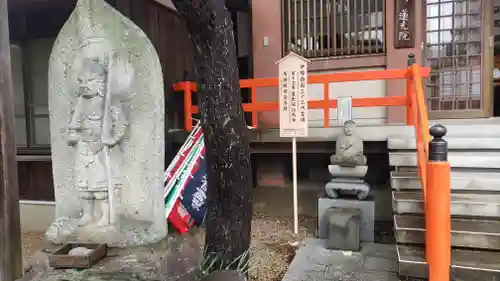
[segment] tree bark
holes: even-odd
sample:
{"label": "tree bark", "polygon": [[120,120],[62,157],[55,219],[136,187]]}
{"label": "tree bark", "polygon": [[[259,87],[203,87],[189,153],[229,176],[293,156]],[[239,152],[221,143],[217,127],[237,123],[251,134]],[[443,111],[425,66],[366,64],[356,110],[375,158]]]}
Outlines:
{"label": "tree bark", "polygon": [[16,280],[22,276],[22,255],[19,206],[18,178],[15,139],[12,84],[10,54],[8,15],[7,0],[0,0],[0,228],[2,232],[0,236],[0,281],[5,281]]}
{"label": "tree bark", "polygon": [[251,198],[252,186],[252,171],[250,162],[248,128],[244,119],[237,61],[236,47],[231,18],[223,0],[172,0],[180,15],[184,18],[194,46],[198,92],[201,119],[207,154],[207,211],[205,219],[206,231],[205,249],[207,254],[217,254],[221,255],[223,265],[231,265],[234,270],[238,264],[237,260],[249,250],[252,212]]}

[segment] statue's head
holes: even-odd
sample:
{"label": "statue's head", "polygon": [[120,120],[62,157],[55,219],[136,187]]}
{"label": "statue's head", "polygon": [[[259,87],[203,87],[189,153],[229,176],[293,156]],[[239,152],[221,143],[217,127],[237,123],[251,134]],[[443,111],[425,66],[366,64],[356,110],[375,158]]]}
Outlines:
{"label": "statue's head", "polygon": [[97,96],[104,96],[106,93],[106,88],[108,77],[108,70],[111,52],[107,40],[100,38],[91,38],[82,42],[82,48],[79,54],[81,59],[81,63],[78,76],[79,93],[82,97],[89,98]]}
{"label": "statue's head", "polygon": [[79,72],[78,79],[79,93],[82,97],[87,98],[98,96],[105,96],[106,92],[107,78],[107,68],[96,58],[85,58],[82,63],[82,66]]}
{"label": "statue's head", "polygon": [[355,122],[351,120],[346,120],[344,124],[344,132],[346,136],[350,136],[353,135],[355,130],[356,126]]}

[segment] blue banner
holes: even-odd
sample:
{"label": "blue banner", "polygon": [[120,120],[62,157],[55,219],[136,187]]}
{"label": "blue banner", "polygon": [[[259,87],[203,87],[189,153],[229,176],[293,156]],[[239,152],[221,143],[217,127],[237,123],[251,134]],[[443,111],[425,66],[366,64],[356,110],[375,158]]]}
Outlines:
{"label": "blue banner", "polygon": [[197,167],[196,171],[193,171],[192,177],[189,180],[183,192],[181,201],[184,207],[193,218],[198,226],[202,224],[206,210],[205,207],[207,185],[206,166],[206,162],[205,157],[200,157]]}

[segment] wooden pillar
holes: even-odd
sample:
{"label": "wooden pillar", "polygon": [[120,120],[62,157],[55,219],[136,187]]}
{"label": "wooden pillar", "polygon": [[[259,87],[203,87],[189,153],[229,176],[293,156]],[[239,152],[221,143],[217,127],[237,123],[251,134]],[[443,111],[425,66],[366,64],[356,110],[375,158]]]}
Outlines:
{"label": "wooden pillar", "polygon": [[0,281],[12,281],[22,277],[22,255],[19,205],[18,182],[15,139],[14,114],[10,54],[10,44],[9,33],[7,0],[0,0],[0,156],[0,228],[2,232],[0,236]]}

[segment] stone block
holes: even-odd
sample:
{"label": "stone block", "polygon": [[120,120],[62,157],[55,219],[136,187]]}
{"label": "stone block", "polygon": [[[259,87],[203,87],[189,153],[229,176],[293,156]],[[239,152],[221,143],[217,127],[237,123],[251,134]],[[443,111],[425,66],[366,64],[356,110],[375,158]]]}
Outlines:
{"label": "stone block", "polygon": [[374,242],[374,237],[375,205],[373,198],[369,197],[365,200],[361,201],[360,200],[342,199],[335,199],[324,197],[318,199],[318,227],[319,237],[325,240],[328,236],[327,226],[328,228],[328,221],[326,211],[331,208],[352,208],[361,210],[360,238],[361,242]]}
{"label": "stone block", "polygon": [[326,184],[325,189],[327,195],[331,198],[337,198],[339,194],[341,195],[343,194],[356,195],[359,200],[363,200],[368,196],[370,189],[369,185],[368,185],[361,180],[351,179],[352,180],[346,179],[335,179]]}
{"label": "stone block", "polygon": [[363,178],[366,174],[368,170],[368,166],[347,167],[343,167],[336,165],[329,165],[328,168],[329,171],[332,176],[335,177],[359,178]]}
{"label": "stone block", "polygon": [[327,226],[327,233],[326,248],[333,250],[356,251],[360,251],[360,230],[361,210],[353,208],[330,208],[326,210]]}

